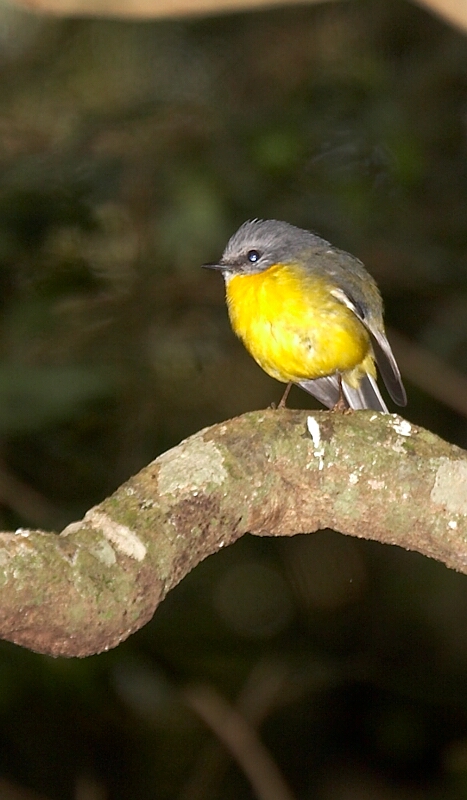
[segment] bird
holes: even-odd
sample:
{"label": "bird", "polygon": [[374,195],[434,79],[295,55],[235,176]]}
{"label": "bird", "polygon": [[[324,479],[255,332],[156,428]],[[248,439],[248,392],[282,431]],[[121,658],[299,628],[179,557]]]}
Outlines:
{"label": "bird", "polygon": [[283,221],[254,219],[247,221],[231,236],[219,261],[202,266],[220,271],[225,281],[227,307],[232,328],[260,367],[269,375],[287,386],[279,406],[285,406],[290,387],[296,384],[330,409],[351,410],[369,409],[389,413],[377,383],[376,363],[391,399],[399,406],[406,406],[407,399],[400,372],[385,332],[382,297],[375,281],[358,258],[334,246],[316,234]]}

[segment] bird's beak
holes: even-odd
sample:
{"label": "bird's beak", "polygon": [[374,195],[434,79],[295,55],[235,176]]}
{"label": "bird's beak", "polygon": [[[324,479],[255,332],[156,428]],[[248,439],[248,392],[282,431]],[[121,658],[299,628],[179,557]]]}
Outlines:
{"label": "bird's beak", "polygon": [[213,270],[221,271],[226,268],[225,267],[224,265],[217,263],[207,263],[202,265],[202,268],[212,269]]}

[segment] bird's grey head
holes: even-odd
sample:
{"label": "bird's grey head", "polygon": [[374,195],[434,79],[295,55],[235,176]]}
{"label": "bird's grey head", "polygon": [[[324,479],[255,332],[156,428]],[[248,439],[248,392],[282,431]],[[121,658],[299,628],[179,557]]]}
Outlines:
{"label": "bird's grey head", "polygon": [[252,220],[244,223],[230,239],[218,264],[206,265],[222,271],[226,280],[239,273],[248,274],[258,273],[277,263],[290,263],[306,248],[320,241],[314,234],[285,222],[276,220]]}

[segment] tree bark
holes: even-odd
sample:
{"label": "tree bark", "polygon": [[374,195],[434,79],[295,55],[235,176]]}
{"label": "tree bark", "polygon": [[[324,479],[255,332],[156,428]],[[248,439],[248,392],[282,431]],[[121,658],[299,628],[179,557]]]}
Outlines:
{"label": "tree bark", "polygon": [[289,536],[325,528],[414,550],[467,573],[467,453],[395,415],[360,412],[341,415],[323,411],[307,412],[284,409],[253,412],[200,431],[144,468],[99,505],[91,509],[80,522],[71,523],[60,535],[32,529],[0,533],[0,636],[30,649],[57,656],[85,656],[114,647],[151,619],[162,598],[205,557],[234,542],[246,532],[260,536]]}

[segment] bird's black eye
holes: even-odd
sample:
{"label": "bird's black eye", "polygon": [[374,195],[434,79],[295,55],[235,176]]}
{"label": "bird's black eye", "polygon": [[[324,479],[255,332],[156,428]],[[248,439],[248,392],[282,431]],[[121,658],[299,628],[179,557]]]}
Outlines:
{"label": "bird's black eye", "polygon": [[247,259],[253,264],[257,263],[261,257],[261,253],[257,250],[253,249],[247,252]]}

